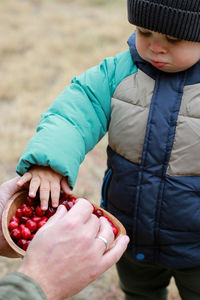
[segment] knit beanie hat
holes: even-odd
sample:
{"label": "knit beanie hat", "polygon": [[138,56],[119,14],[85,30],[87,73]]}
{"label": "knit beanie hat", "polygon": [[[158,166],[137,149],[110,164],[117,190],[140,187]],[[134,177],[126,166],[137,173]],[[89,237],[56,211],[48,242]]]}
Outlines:
{"label": "knit beanie hat", "polygon": [[129,22],[135,25],[157,32],[172,36],[181,39],[191,41],[200,42],[200,0],[127,0],[128,14],[128,18]]}

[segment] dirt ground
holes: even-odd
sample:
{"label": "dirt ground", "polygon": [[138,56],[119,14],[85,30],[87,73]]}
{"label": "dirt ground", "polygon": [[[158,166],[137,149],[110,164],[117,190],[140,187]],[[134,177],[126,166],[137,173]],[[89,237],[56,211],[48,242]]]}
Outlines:
{"label": "dirt ground", "polygon": [[[126,41],[134,29],[127,21],[126,8],[126,1],[118,0],[22,0],[0,0],[0,118],[1,122],[0,131],[1,142],[0,151],[0,183],[15,175],[16,164],[27,142],[34,133],[41,114],[70,81],[74,76],[79,74],[86,69],[98,63],[106,57],[127,49]],[[99,203],[101,183],[106,163],[105,149],[107,142],[107,136],[88,155],[81,167],[74,192],[78,195],[86,197],[95,203]],[[79,294],[71,298],[78,300],[92,299],[97,300],[123,300],[123,295],[118,286],[118,279],[115,268],[113,267],[92,284]],[[17,269],[21,262],[18,258],[14,260],[0,258],[0,277]],[[176,300],[180,299],[173,280],[169,287],[169,300]]]}

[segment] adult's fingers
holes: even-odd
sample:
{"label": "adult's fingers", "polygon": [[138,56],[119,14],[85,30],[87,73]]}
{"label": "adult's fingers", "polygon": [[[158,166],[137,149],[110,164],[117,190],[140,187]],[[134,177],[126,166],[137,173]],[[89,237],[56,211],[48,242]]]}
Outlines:
{"label": "adult's fingers", "polygon": [[21,177],[17,176],[9,180],[5,183],[7,186],[9,191],[8,191],[10,196],[12,196],[16,191],[20,189],[18,186],[18,184],[17,184],[20,178]]}
{"label": "adult's fingers", "polygon": [[87,221],[83,224],[81,225],[84,226],[85,235],[89,236],[90,239],[92,237],[94,239],[95,239],[99,231],[100,227],[100,221],[98,217],[93,214],[90,214],[90,216]]}
{"label": "adult's fingers", "polygon": [[120,235],[116,241],[115,245],[104,254],[101,259],[100,262],[98,270],[99,275],[104,272],[108,269],[114,264],[118,262],[118,261],[121,257],[125,251],[128,245],[129,241],[129,237],[125,235],[122,235],[121,237]]}
{"label": "adult's fingers", "polygon": [[50,217],[48,221],[42,228],[46,226],[54,224],[61,220],[67,213],[67,210],[65,206],[63,205],[59,205],[57,209],[55,214],[51,217]]}
{"label": "adult's fingers", "polygon": [[67,215],[67,217],[70,221],[70,219],[75,220],[78,218],[80,222],[81,221],[83,223],[87,222],[87,221],[90,217],[92,213],[93,209],[93,207],[91,203],[87,200],[82,198],[78,198],[75,204],[69,211]]}
{"label": "adult's fingers", "polygon": [[100,228],[96,238],[96,244],[97,242],[103,254],[106,250],[107,250],[114,240],[114,236],[112,228],[110,224],[106,218],[102,217],[98,220],[100,220]]}

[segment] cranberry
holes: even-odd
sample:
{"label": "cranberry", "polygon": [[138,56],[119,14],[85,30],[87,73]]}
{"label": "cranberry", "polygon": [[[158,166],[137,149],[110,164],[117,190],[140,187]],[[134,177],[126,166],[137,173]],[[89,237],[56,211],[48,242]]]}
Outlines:
{"label": "cranberry", "polygon": [[69,200],[69,196],[67,194],[63,193],[60,198],[60,199],[59,203],[60,202],[67,200],[68,201]]}
{"label": "cranberry", "polygon": [[41,221],[42,217],[36,216],[35,215],[32,219],[32,221],[37,222]]}
{"label": "cranberry", "polygon": [[10,231],[18,227],[19,225],[19,223],[15,221],[13,221],[9,223],[8,227]]}
{"label": "cranberry", "polygon": [[18,208],[16,211],[16,217],[22,218],[21,217],[23,216],[23,212],[22,208]]}
{"label": "cranberry", "polygon": [[74,202],[73,203],[74,205],[76,201],[76,197],[72,196],[71,196],[69,200],[70,201]]}
{"label": "cranberry", "polygon": [[113,232],[115,236],[117,235],[118,231],[117,227],[113,225],[112,226]]}
{"label": "cranberry", "polygon": [[35,232],[37,229],[37,223],[32,220],[28,220],[26,223],[26,227],[32,232]]}
{"label": "cranberry", "polygon": [[38,228],[40,228],[45,225],[47,221],[46,220],[42,220],[38,222]]}
{"label": "cranberry", "polygon": [[40,206],[37,206],[35,211],[37,216],[41,216],[40,217],[44,216],[45,212],[45,211],[42,210]]}
{"label": "cranberry", "polygon": [[68,203],[66,205],[67,210],[69,210],[73,207],[74,203],[72,201],[68,201]]}
{"label": "cranberry", "polygon": [[26,227],[25,224],[20,224],[19,227],[20,231]]}
{"label": "cranberry", "polygon": [[30,243],[30,239],[29,242],[27,239],[26,242],[23,246],[24,247],[22,247],[24,251],[26,251]]}
{"label": "cranberry", "polygon": [[22,208],[22,209],[26,207],[27,205],[24,203],[23,203],[20,208]]}
{"label": "cranberry", "polygon": [[95,211],[95,206],[91,203],[93,207],[93,213],[92,211],[93,215]]}
{"label": "cranberry", "polygon": [[15,240],[19,240],[21,237],[21,232],[19,228],[16,228],[12,230],[10,234],[11,234],[11,237]]}
{"label": "cranberry", "polygon": [[64,199],[60,201],[59,204],[62,205],[66,206],[68,202],[68,200],[64,200]]}
{"label": "cranberry", "polygon": [[18,223],[20,222],[20,219],[18,217],[14,216],[13,216],[10,221],[10,222],[14,221]]}
{"label": "cranberry", "polygon": [[30,239],[31,235],[31,232],[29,228],[25,227],[21,230],[21,236],[25,239]]}
{"label": "cranberry", "polygon": [[33,209],[31,207],[27,206],[23,208],[23,214],[28,217],[31,217],[33,214]]}
{"label": "cranberry", "polygon": [[32,205],[33,207],[37,205],[37,203],[34,198],[31,198],[28,196],[25,201],[25,203],[26,205],[31,207]]}
{"label": "cranberry", "polygon": [[49,218],[55,214],[56,210],[56,208],[50,207],[49,207],[46,212],[45,214],[47,217],[48,218]]}
{"label": "cranberry", "polygon": [[32,234],[30,238],[31,241],[34,237],[35,235],[36,234]]}
{"label": "cranberry", "polygon": [[22,216],[20,220],[22,224],[26,224],[26,223],[29,219],[30,218],[26,216]]}
{"label": "cranberry", "polygon": [[23,247],[27,242],[27,240],[25,239],[20,239],[17,241],[17,245],[21,248],[23,248]]}
{"label": "cranberry", "polygon": [[95,214],[99,219],[102,215],[103,217],[103,211],[101,209],[97,209],[92,213]]}
{"label": "cranberry", "polygon": [[113,225],[110,219],[106,216],[103,217],[106,218],[111,225]]}

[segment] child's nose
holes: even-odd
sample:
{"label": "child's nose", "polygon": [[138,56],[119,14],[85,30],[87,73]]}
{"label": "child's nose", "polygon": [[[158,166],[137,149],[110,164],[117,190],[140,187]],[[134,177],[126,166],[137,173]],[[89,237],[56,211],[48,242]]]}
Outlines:
{"label": "child's nose", "polygon": [[158,40],[153,40],[155,41],[152,41],[149,47],[152,52],[156,54],[165,54],[167,51],[164,45]]}

